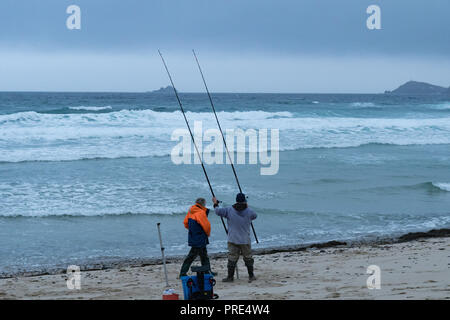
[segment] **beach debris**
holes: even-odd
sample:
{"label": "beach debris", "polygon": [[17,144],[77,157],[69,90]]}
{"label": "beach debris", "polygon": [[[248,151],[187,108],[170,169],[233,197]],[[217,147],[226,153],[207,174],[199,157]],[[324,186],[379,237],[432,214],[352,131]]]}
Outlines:
{"label": "beach debris", "polygon": [[398,240],[400,242],[405,242],[423,238],[445,237],[450,237],[450,229],[446,229],[445,228],[441,229],[433,229],[427,232],[416,232],[408,233],[399,237]]}

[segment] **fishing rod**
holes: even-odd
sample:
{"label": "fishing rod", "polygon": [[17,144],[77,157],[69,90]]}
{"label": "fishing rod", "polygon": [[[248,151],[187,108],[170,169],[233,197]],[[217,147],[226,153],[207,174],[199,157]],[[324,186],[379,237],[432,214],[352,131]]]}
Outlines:
{"label": "fishing rod", "polygon": [[[194,50],[192,50],[194,56],[196,61],[203,81],[213,112],[215,116],[216,121],[222,136],[223,141],[226,151],[228,158],[230,162],[233,173],[239,189],[240,193],[243,193],[242,190],[232,159],[228,148],[226,142],[217,114],[215,109],[214,104],[207,85],[206,81],[196,54]],[[252,222],[251,225],[252,229],[256,242],[259,243],[253,224]]]}
{"label": "fishing rod", "polygon": [[[213,190],[208,176],[206,170],[204,166],[203,160],[199,151],[192,132],[183,107],[177,91],[175,87],[171,76],[166,63],[159,49],[158,52],[161,58],[168,75],[170,81],[173,89],[180,108],[182,112],[185,121],[189,132],[193,143],[197,154],[199,158],[202,168],[210,190],[213,197],[215,198],[215,195]],[[224,228],[227,234],[229,234],[224,221],[222,216],[221,219]]]}

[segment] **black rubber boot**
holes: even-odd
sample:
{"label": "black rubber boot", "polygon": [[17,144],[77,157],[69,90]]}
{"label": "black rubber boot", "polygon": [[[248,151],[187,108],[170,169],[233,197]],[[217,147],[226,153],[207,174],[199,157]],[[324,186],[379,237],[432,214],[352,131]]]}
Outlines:
{"label": "black rubber boot", "polygon": [[226,278],[222,279],[222,282],[233,282],[234,278],[234,274],[236,265],[237,264],[230,261],[229,260],[227,268],[228,270],[228,276]]}
{"label": "black rubber boot", "polygon": [[256,280],[256,278],[254,274],[254,270],[253,266],[247,266],[249,277],[248,283],[249,281],[249,283],[255,280]]}

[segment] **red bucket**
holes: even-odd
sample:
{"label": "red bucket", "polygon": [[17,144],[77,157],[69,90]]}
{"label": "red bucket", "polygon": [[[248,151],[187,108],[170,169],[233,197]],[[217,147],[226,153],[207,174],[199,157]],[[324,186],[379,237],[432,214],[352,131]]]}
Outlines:
{"label": "red bucket", "polygon": [[179,300],[179,295],[177,293],[173,293],[171,294],[163,294],[162,299],[165,300]]}

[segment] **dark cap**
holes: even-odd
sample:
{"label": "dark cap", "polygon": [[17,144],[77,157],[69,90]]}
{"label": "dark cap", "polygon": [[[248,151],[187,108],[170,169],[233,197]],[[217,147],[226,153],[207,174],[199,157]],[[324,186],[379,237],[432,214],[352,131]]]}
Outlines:
{"label": "dark cap", "polygon": [[246,199],[246,198],[245,194],[242,193],[238,193],[236,196],[236,202],[247,202]]}

